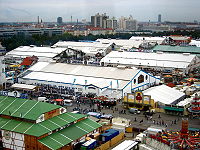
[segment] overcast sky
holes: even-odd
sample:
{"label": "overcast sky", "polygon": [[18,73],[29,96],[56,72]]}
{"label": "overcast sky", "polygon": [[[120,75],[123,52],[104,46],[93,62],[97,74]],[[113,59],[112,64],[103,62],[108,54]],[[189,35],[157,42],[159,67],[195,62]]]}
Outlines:
{"label": "overcast sky", "polygon": [[146,21],[150,20],[153,21],[157,21],[158,14],[162,14],[162,21],[192,21],[196,20],[200,22],[200,0],[0,0],[0,22],[13,21],[37,21],[37,16],[43,19],[44,22],[52,21],[56,21],[56,18],[59,16],[63,17],[64,22],[70,21],[70,16],[73,16],[73,21],[85,19],[90,22],[90,16],[99,13],[107,13],[108,16],[112,17],[114,16],[118,18],[121,16],[127,16],[131,15],[139,21]]}

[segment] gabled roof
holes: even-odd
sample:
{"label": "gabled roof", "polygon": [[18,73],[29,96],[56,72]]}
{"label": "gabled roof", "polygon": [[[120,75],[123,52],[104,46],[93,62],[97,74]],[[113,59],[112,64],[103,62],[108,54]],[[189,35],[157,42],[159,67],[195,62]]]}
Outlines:
{"label": "gabled roof", "polygon": [[103,58],[102,57],[101,62],[113,64],[132,65],[152,66],[155,67],[161,67],[186,68],[192,61],[196,56],[197,55],[186,55],[182,54],[162,53],[153,53],[135,52],[122,52],[112,51]]}
{"label": "gabled roof", "polygon": [[70,143],[95,130],[101,126],[100,124],[96,122],[91,120],[92,119],[87,119],[77,122],[77,123],[70,126],[52,134],[41,139],[38,141],[40,142],[49,148],[55,150],[53,149],[58,149]]}
{"label": "gabled roof", "polygon": [[34,80],[38,81],[40,80],[52,83],[73,84],[81,85],[84,86],[88,86],[93,85],[100,88],[104,88],[112,85],[113,90],[115,88],[121,89],[125,87],[124,86],[128,84],[128,82],[141,70],[133,69],[122,69],[111,67],[101,67],[80,65],[76,65],[60,63],[53,63],[45,64],[47,63],[38,62],[38,63],[33,66],[33,67],[29,68],[30,73],[20,78],[27,80]]}
{"label": "gabled roof", "polygon": [[154,47],[153,50],[153,51],[157,51],[172,52],[183,53],[187,53],[200,54],[200,47],[188,46],[177,46],[163,45],[158,45]]}
{"label": "gabled roof", "polygon": [[44,47],[28,46],[21,46],[17,48],[7,53],[6,52],[6,56],[16,57],[20,57],[24,58],[28,56],[36,56],[40,59],[38,60],[44,60],[52,58],[64,51],[66,50],[66,48],[62,48],[48,47]]}
{"label": "gabled roof", "polygon": [[34,136],[38,137],[55,130],[68,125],[72,123],[77,120],[81,119],[82,118],[87,116],[81,114],[65,113],[60,115],[59,115],[44,121],[36,124],[37,123],[32,123],[21,121],[4,118],[1,118],[0,116],[0,129],[16,132],[20,133]]}
{"label": "gabled roof", "polygon": [[39,116],[40,116],[45,113],[56,109],[61,108],[61,106],[57,105],[50,104],[48,103],[31,100],[25,99],[16,98],[12,97],[0,96],[0,115],[4,115],[21,118],[31,120],[37,120]]}
{"label": "gabled roof", "polygon": [[151,98],[154,99],[155,102],[159,102],[165,104],[171,104],[177,100],[185,95],[182,91],[181,93],[180,91],[173,88],[169,87],[165,85],[162,85],[158,86],[152,87],[148,89],[143,91],[143,94],[146,95],[151,95]]}

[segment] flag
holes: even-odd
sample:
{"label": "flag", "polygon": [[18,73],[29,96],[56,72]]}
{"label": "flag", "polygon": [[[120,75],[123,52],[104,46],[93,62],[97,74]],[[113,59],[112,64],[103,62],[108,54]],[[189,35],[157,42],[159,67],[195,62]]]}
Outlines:
{"label": "flag", "polygon": [[76,82],[76,79],[74,79],[73,84]]}
{"label": "flag", "polygon": [[117,79],[117,88],[119,88],[119,81]]}
{"label": "flag", "polygon": [[87,80],[85,80],[85,90],[86,88]]}
{"label": "flag", "polygon": [[12,77],[13,83],[14,81],[14,74],[13,72]]}

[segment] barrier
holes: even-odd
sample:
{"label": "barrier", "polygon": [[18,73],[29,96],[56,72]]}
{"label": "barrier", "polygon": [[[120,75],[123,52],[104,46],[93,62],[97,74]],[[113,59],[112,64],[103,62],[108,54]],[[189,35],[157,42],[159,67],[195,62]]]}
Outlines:
{"label": "barrier", "polygon": [[106,150],[110,148],[110,141],[109,141],[105,143],[95,149],[96,150]]}
{"label": "barrier", "polygon": [[109,141],[108,141],[95,149],[96,150],[107,150],[108,149],[117,143],[121,140],[123,139],[125,134],[122,132],[120,134],[113,138]]}
{"label": "barrier", "polygon": [[124,138],[124,133],[122,131],[121,133],[112,139],[110,141],[110,146],[113,146],[114,145]]}

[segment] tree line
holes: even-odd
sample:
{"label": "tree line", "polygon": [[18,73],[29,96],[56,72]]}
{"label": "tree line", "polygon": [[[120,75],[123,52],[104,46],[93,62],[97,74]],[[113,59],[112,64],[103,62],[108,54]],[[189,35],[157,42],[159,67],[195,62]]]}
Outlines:
{"label": "tree line", "polygon": [[[1,38],[0,40],[2,44],[2,46],[6,47],[6,50],[9,51],[14,49],[20,46],[25,46],[34,45],[39,46],[50,45],[50,46],[56,43],[60,40],[65,41],[77,41],[81,40],[94,41],[99,38],[105,38],[118,39],[116,38],[123,39],[128,39],[132,36],[137,36],[139,35],[132,33],[133,34],[127,33],[121,33],[102,35],[94,35],[90,34],[87,36],[75,36],[71,34],[67,33],[62,34],[64,35],[56,35],[52,36],[44,35],[37,35],[27,36],[17,35],[7,38]],[[177,35],[190,36],[195,39],[200,38],[200,30],[195,30],[197,31],[182,31],[164,32],[160,32],[149,34],[140,34],[139,36],[162,36]]]}

